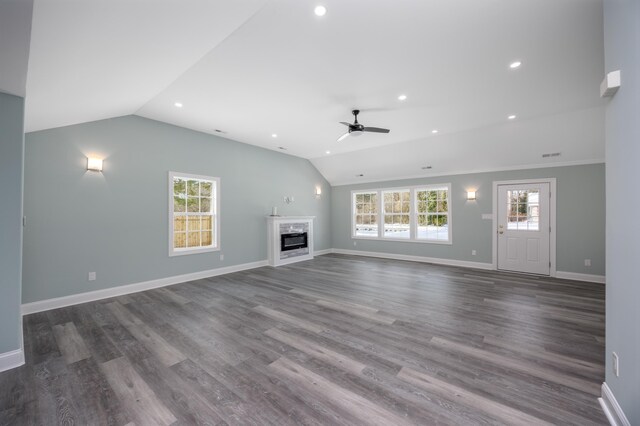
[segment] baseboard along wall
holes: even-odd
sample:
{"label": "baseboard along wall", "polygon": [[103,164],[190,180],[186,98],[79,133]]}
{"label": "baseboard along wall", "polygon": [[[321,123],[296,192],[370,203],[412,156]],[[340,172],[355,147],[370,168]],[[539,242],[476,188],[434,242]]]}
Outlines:
{"label": "baseboard along wall", "polygon": [[20,366],[25,364],[25,360],[24,353],[22,349],[18,349],[16,350],[7,352],[0,354],[0,372],[6,371]]}
{"label": "baseboard along wall", "polygon": [[601,391],[601,396],[598,400],[607,418],[612,426],[632,426],[617,401],[612,391],[605,382],[602,384]]}
{"label": "baseboard along wall", "polygon": [[[261,267],[268,266],[268,260],[254,262],[192,273],[174,276],[99,290],[23,304],[21,308],[22,315],[45,311],[59,308],[143,291],[195,280],[247,270]],[[479,262],[464,261],[452,259],[425,257],[390,253],[371,252],[354,250],[337,249],[336,248],[315,251],[314,255],[318,256],[332,253],[418,262],[485,270],[493,270],[492,264]],[[557,272],[557,278],[582,281],[604,283],[604,277],[593,275],[564,272]]]}

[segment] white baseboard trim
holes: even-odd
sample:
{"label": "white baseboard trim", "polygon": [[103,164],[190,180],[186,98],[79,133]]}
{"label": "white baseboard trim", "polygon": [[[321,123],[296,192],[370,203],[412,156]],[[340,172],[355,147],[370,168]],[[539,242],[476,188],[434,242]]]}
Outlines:
{"label": "white baseboard trim", "polygon": [[601,388],[601,396],[598,400],[607,418],[612,426],[632,426],[625,415],[608,385],[604,382]]}
{"label": "white baseboard trim", "polygon": [[599,283],[604,284],[606,281],[606,277],[601,275],[596,275],[579,273],[558,271],[556,273],[556,278],[571,280],[588,282]]}
{"label": "white baseboard trim", "polygon": [[219,268],[164,278],[88,292],[67,296],[22,304],[21,309],[22,315],[45,311],[78,304],[134,293],[200,279],[267,266],[269,262],[266,260]]}
{"label": "white baseboard trim", "polygon": [[323,249],[325,250],[320,250],[314,251],[314,256],[319,256],[323,255],[330,254],[333,252],[333,249]]}
{"label": "white baseboard trim", "polygon": [[0,354],[0,372],[6,371],[20,366],[25,364],[24,353],[22,349],[18,349],[13,351],[7,352]]}
{"label": "white baseboard trim", "polygon": [[426,257],[419,256],[377,252],[371,252],[354,250],[338,249],[334,248],[331,253],[341,254],[361,256],[381,258],[429,263],[451,266],[488,270],[493,270],[493,265],[489,263],[474,262],[451,259]]}

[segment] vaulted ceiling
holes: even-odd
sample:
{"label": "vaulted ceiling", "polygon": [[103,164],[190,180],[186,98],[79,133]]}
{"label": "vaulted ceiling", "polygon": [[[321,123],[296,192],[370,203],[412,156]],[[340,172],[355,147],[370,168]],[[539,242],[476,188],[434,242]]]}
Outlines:
{"label": "vaulted ceiling", "polygon": [[[604,161],[604,109],[597,89],[604,74],[602,7],[601,0],[388,0],[384,1],[344,0],[35,0],[26,91],[26,128],[32,131],[123,115],[135,114],[309,159],[332,184],[476,171]],[[366,125],[390,128],[390,134],[366,134],[335,141],[347,129],[338,121],[351,121],[351,109],[361,109],[359,120]],[[328,11],[322,18],[313,13],[319,3]],[[548,152],[561,152],[560,157],[542,158]],[[514,70],[508,65],[517,60],[523,64]]]}

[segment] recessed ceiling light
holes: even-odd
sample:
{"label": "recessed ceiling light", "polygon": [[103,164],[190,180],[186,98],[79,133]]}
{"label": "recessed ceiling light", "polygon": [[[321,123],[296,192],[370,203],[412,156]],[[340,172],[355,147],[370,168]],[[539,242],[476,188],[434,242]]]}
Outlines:
{"label": "recessed ceiling light", "polygon": [[220,129],[214,129],[215,132],[220,133],[226,133],[226,132]]}
{"label": "recessed ceiling light", "polygon": [[182,108],[183,106],[184,105],[180,102],[176,102],[175,101],[174,106],[178,108]]}
{"label": "recessed ceiling light", "polygon": [[514,120],[516,117],[516,115],[509,115],[508,118],[510,120]]}
{"label": "recessed ceiling light", "polygon": [[433,129],[431,133],[433,134],[437,134],[439,131],[437,129]]}
{"label": "recessed ceiling light", "polygon": [[282,146],[277,147],[281,150],[287,150],[287,148]]}
{"label": "recessed ceiling light", "polygon": [[403,101],[407,99],[407,95],[403,94],[398,96],[398,100]]}
{"label": "recessed ceiling light", "polygon": [[522,64],[522,62],[520,61],[514,61],[508,66],[512,69],[516,69],[519,68]]}
{"label": "recessed ceiling light", "polygon": [[316,6],[316,7],[314,10],[315,15],[319,16],[323,16],[325,15],[327,11],[326,7],[319,5],[320,6]]}
{"label": "recessed ceiling light", "polygon": [[358,177],[362,177],[365,175],[363,174],[357,174],[354,176]]}
{"label": "recessed ceiling light", "polygon": [[432,169],[432,166],[428,165],[430,166],[426,166],[420,167],[424,170],[427,170]]}
{"label": "recessed ceiling light", "polygon": [[270,135],[273,137],[271,138],[277,138],[278,136],[278,135],[274,133],[275,134]]}
{"label": "recessed ceiling light", "polygon": [[327,154],[331,154],[331,151],[327,150],[326,153]]}

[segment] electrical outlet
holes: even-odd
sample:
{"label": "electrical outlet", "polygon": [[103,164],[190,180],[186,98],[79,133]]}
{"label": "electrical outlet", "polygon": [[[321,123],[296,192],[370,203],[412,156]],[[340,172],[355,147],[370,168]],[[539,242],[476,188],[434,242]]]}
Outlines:
{"label": "electrical outlet", "polygon": [[224,261],[224,254],[220,254],[220,261]]}
{"label": "electrical outlet", "polygon": [[591,267],[591,259],[585,259],[584,262],[584,266],[589,267]]}
{"label": "electrical outlet", "polygon": [[96,272],[89,272],[88,275],[88,281],[95,281],[96,279]]}
{"label": "electrical outlet", "polygon": [[619,378],[619,358],[616,352],[612,352],[612,362],[613,372],[617,378],[618,376]]}
{"label": "electrical outlet", "polygon": [[353,245],[356,246],[357,246],[357,242],[355,241],[353,241]]}
{"label": "electrical outlet", "polygon": [[477,253],[476,250],[472,250],[471,254],[473,255],[471,256],[476,256]]}

